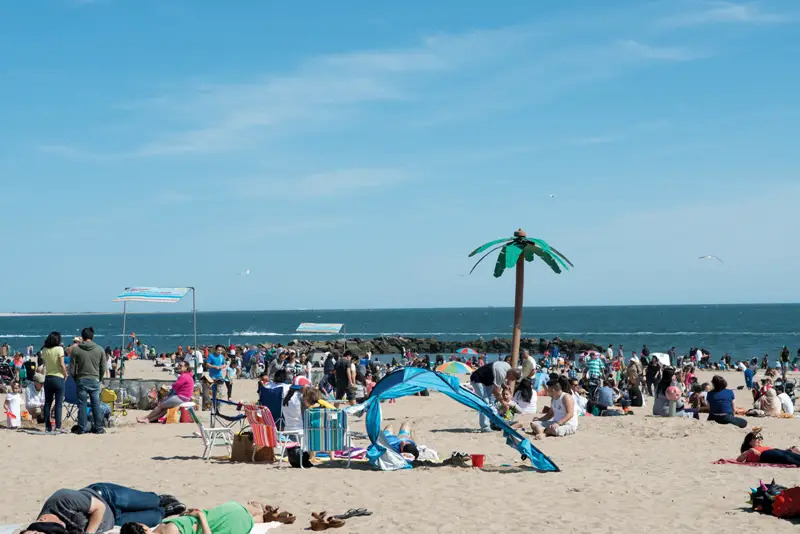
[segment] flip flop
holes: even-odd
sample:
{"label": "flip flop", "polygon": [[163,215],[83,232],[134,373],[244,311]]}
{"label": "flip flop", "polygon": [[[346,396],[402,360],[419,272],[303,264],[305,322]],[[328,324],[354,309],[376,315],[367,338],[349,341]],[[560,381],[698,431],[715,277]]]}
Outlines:
{"label": "flip flop", "polygon": [[345,520],[354,517],[368,516],[372,515],[372,512],[364,508],[360,508],[356,509],[351,509],[344,513],[344,514],[333,516],[336,519]]}

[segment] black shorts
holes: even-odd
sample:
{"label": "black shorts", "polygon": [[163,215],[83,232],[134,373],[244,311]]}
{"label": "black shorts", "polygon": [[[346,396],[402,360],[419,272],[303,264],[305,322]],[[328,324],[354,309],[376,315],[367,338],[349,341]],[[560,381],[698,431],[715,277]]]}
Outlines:
{"label": "black shorts", "polygon": [[336,392],[336,399],[341,400],[345,398],[349,401],[355,400],[356,394],[356,389],[348,385],[343,388],[337,387]]}

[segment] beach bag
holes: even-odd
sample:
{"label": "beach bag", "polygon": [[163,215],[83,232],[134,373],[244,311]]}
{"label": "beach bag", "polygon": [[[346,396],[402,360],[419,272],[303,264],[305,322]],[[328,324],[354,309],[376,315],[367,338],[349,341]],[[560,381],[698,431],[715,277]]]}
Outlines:
{"label": "beach bag", "polygon": [[168,409],[166,414],[165,423],[167,424],[180,423],[180,407],[174,407]]}
{"label": "beach bag", "polygon": [[253,455],[253,450],[255,446],[252,433],[247,431],[234,435],[232,450],[230,461],[232,462],[251,463],[255,460],[255,463],[272,463],[275,461],[274,450],[272,447],[262,447],[255,451],[255,458]]}

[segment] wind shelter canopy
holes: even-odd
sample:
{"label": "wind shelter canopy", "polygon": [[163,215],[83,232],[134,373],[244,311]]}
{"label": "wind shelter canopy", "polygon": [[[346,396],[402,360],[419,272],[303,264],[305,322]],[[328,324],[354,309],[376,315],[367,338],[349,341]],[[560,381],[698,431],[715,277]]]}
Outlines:
{"label": "wind shelter canopy", "polygon": [[517,450],[525,459],[529,459],[536,470],[540,472],[556,472],[560,469],[545,455],[530,443],[530,441],[513,429],[498,415],[494,409],[473,392],[460,385],[457,378],[421,368],[400,368],[387,375],[375,385],[369,398],[360,405],[351,407],[347,411],[351,413],[366,412],[366,428],[371,444],[367,452],[369,462],[383,470],[394,470],[411,468],[410,464],[398,453],[390,448],[381,429],[382,414],[380,401],[412,395],[423,390],[437,391],[470,408],[487,416],[493,424],[501,429],[508,445]]}
{"label": "wind shelter canopy", "polygon": [[175,303],[182,299],[192,288],[187,287],[171,288],[141,287],[130,287],[125,289],[123,293],[114,298],[112,302],[125,302],[130,301]]}
{"label": "wind shelter canopy", "polygon": [[[191,291],[192,297],[193,331],[194,337],[193,348],[197,351],[197,326],[196,303],[196,292],[194,287],[161,288],[155,287],[145,287],[128,287],[119,295],[112,300],[112,302],[123,302],[122,348],[123,353],[125,349],[125,342],[127,310],[127,302],[136,302],[174,303],[178,302]],[[197,374],[197,358],[195,358],[195,374]]]}
{"label": "wind shelter canopy", "polygon": [[301,323],[297,328],[296,332],[301,333],[340,334],[345,324],[331,323]]}

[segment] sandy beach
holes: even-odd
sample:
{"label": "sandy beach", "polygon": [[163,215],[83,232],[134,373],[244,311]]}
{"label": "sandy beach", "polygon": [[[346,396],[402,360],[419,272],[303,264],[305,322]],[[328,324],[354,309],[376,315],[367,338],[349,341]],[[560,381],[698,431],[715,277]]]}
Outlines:
{"label": "sandy beach", "polygon": [[[715,459],[736,457],[745,431],[702,421],[650,417],[651,404],[629,417],[582,418],[576,436],[534,442],[561,467],[561,473],[539,474],[527,468],[499,434],[476,434],[477,415],[438,393],[427,397],[407,397],[383,406],[384,423],[413,420],[417,441],[436,450],[443,459],[455,451],[487,454],[485,469],[445,467],[416,468],[399,472],[381,472],[356,461],[349,470],[341,461],[307,470],[291,469],[285,462],[279,466],[236,464],[221,460],[201,461],[202,443],[192,435],[194,424],[140,425],[133,420],[144,412],[130,411],[122,424],[102,436],[84,435],[40,436],[0,430],[2,452],[8,468],[3,478],[5,488],[27,488],[14,500],[0,502],[0,524],[19,524],[34,518],[46,496],[60,487],[79,488],[93,482],[106,481],[178,496],[191,506],[208,507],[230,500],[261,500],[298,515],[297,524],[280,527],[277,532],[300,532],[308,527],[311,512],[342,513],[351,508],[368,508],[374,515],[350,519],[339,532],[469,532],[551,527],[562,532],[612,532],[620,529],[704,532],[713,524],[720,531],[740,532],[755,528],[774,533],[789,526],[785,521],[749,512],[746,500],[748,488],[761,479],[775,479],[785,485],[800,485],[800,470],[711,464]],[[798,443],[797,419],[750,419],[751,425],[763,426],[766,444],[784,448]],[[165,377],[151,362],[130,362],[127,377]],[[237,380],[233,399],[246,401],[256,399],[255,380]],[[744,383],[741,372],[723,373],[732,388]],[[749,391],[737,391],[737,405],[749,406]],[[364,433],[364,420],[352,419],[351,428]],[[710,380],[711,373],[699,372],[700,381]],[[367,446],[367,440],[356,440],[355,445]]]}

